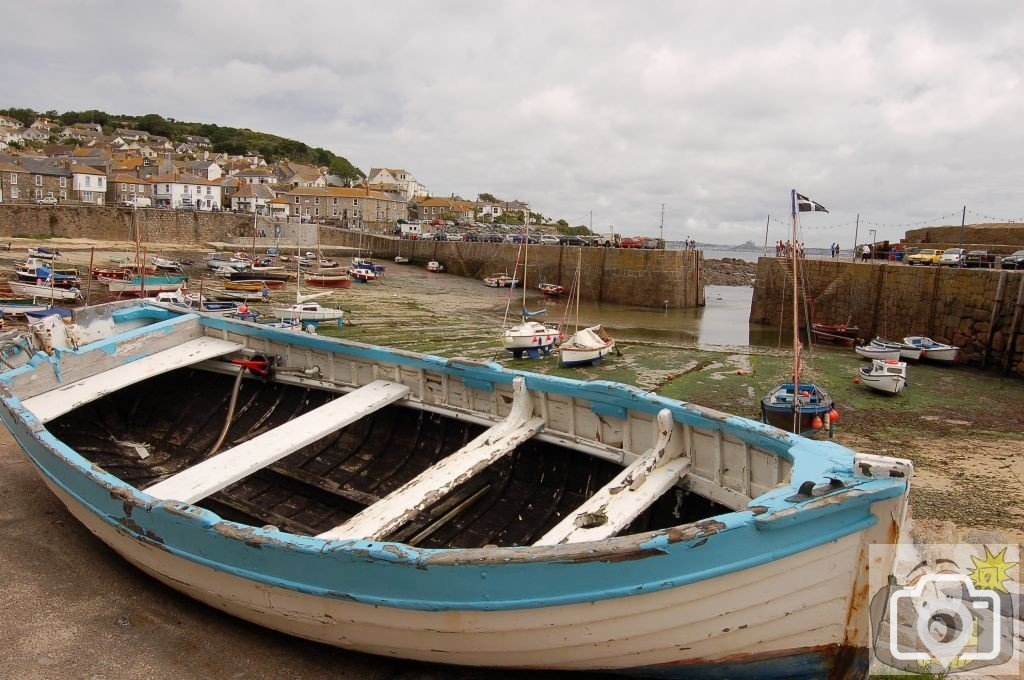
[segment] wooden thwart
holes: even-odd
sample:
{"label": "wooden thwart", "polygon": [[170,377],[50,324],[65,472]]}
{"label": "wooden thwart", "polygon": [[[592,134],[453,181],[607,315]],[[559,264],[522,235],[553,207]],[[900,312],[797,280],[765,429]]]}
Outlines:
{"label": "wooden thwart", "polygon": [[599,540],[611,537],[624,529],[648,507],[682,479],[690,468],[691,460],[681,455],[682,446],[671,446],[674,424],[670,411],[665,409],[658,413],[658,438],[654,446],[639,457],[610,482],[548,532],[534,545],[551,545]]}
{"label": "wooden thwart", "polygon": [[533,400],[522,377],[516,377],[513,382],[514,398],[509,415],[502,421],[476,438],[459,450],[431,467],[377,503],[365,509],[344,523],[319,535],[322,539],[383,539],[410,519],[474,475],[482,471],[541,430],[545,423],[543,418],[533,416]]}
{"label": "wooden thwart", "polygon": [[158,499],[194,503],[269,465],[343,427],[406,396],[410,391],[407,385],[378,380],[334,400],[246,442],[227,450],[146,489],[146,493]]}
{"label": "wooden thwart", "polygon": [[23,406],[41,422],[47,422],[73,410],[78,407],[126,387],[157,375],[236,351],[243,347],[237,343],[211,337],[200,337],[170,348],[47,391],[24,401]]}

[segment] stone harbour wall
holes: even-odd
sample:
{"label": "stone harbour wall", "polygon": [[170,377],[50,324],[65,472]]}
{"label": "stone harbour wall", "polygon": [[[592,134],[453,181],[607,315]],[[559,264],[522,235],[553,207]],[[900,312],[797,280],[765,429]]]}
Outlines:
{"label": "stone harbour wall", "polygon": [[[807,260],[802,263],[808,312],[814,322],[832,324],[844,323],[858,326],[863,340],[881,336],[891,339],[920,335],[961,347],[960,360],[965,363],[1002,370],[1024,378],[1024,275],[1024,271],[922,267],[891,263],[855,263],[830,260]],[[758,263],[750,321],[777,326],[791,323],[792,287],[789,260],[763,256]],[[799,314],[804,325],[804,298],[801,294]]]}
{"label": "stone harbour wall", "polygon": [[[529,247],[526,285],[534,289],[542,281],[570,287],[576,274],[578,262],[582,259],[581,299],[645,307],[685,308],[703,306],[705,301],[702,271],[703,260],[700,251],[647,250],[589,247],[585,248],[537,244]],[[401,240],[342,230],[325,230],[321,234],[322,244],[353,247],[382,260],[391,260],[398,254],[410,258],[413,264],[421,266],[432,260],[442,263],[450,273],[481,279],[495,273],[513,272],[521,248],[516,244]]]}
{"label": "stone harbour wall", "polygon": [[[17,236],[38,238],[46,237],[81,238],[114,241],[133,240],[132,210],[113,206],[91,206],[73,205],[41,206],[33,204],[0,204],[0,238]],[[223,212],[183,211],[150,208],[136,210],[135,220],[143,241],[187,245],[200,245],[213,241],[223,241],[233,235],[252,235],[252,216]]]}

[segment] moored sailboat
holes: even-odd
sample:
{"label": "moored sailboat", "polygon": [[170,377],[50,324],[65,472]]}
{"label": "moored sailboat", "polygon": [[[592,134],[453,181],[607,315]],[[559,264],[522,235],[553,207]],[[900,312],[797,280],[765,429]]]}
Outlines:
{"label": "moored sailboat", "polygon": [[[800,340],[798,280],[800,263],[796,248],[792,248],[792,317],[793,351],[792,378],[769,391],[761,400],[761,420],[792,433],[809,434],[825,430],[831,438],[838,414],[832,399],[824,388],[814,383],[800,381],[802,354],[802,344]],[[798,243],[797,225],[799,212],[812,211],[828,211],[823,207],[792,190],[791,194],[792,214],[792,243]]]}
{"label": "moored sailboat", "polygon": [[[582,248],[579,248],[577,266],[567,303],[566,318],[570,313],[570,309],[574,314],[574,332],[560,343],[558,350],[560,363],[566,367],[598,364],[606,356],[615,351],[615,341],[605,330],[601,324],[579,329],[579,307],[582,279]],[[563,323],[563,330],[567,325],[567,318]]]}
{"label": "moored sailboat", "polygon": [[[543,355],[548,355],[557,343],[560,335],[559,328],[533,320],[531,318],[546,313],[546,309],[532,312],[527,309],[527,276],[529,236],[528,219],[524,219],[524,236],[520,244],[523,255],[522,299],[521,322],[504,329],[501,337],[502,347],[512,353],[514,358],[522,358],[524,354],[533,360]],[[506,307],[506,322],[508,318],[512,299],[512,289],[510,288],[508,303]],[[518,256],[517,265],[512,275],[515,280],[518,270]]]}

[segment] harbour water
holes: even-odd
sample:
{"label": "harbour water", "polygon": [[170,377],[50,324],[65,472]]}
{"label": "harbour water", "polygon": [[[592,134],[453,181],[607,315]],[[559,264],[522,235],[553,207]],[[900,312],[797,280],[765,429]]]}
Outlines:
{"label": "harbour water", "polygon": [[[778,342],[778,330],[768,326],[748,323],[753,288],[745,286],[705,286],[706,307],[683,309],[640,308],[609,304],[580,303],[580,324],[602,323],[615,337],[648,340],[679,344],[741,346],[775,346]],[[546,303],[549,321],[560,320],[564,314],[564,302],[549,299]]]}

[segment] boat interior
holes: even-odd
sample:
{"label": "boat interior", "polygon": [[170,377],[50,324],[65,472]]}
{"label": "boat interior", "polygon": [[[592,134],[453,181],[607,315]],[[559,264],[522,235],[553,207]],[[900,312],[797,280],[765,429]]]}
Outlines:
{"label": "boat interior", "polygon": [[[337,394],[260,380],[243,380],[236,396],[233,418],[221,441],[232,398],[234,379],[227,375],[187,367],[138,383],[62,415],[48,424],[48,429],[90,461],[136,488],[149,489],[212,457],[214,452],[236,447],[337,399]],[[196,502],[226,519],[252,526],[272,525],[289,533],[314,537],[343,524],[434,466],[481,434],[486,427],[391,403]],[[379,538],[429,548],[462,548],[529,545],[538,541],[622,471],[621,465],[532,438],[422,509]],[[625,528],[624,533],[667,528],[723,513],[730,509],[677,486],[661,496]]]}

